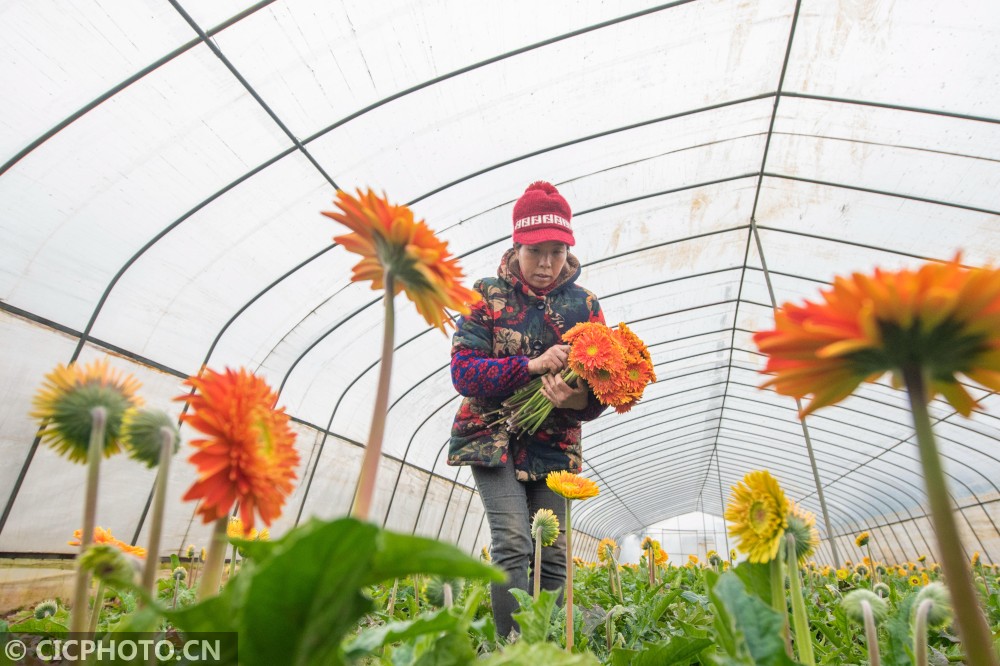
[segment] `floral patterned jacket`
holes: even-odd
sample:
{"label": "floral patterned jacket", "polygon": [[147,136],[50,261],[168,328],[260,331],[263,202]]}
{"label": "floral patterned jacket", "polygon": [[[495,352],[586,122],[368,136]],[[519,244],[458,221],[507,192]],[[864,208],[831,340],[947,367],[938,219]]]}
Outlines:
{"label": "floral patterned jacket", "polygon": [[538,293],[522,280],[515,250],[509,249],[501,260],[497,278],[478,279],[474,287],[483,297],[459,323],[453,338],[451,368],[453,385],[463,397],[452,428],[447,461],[449,465],[502,466],[513,455],[517,478],[522,481],[543,479],[550,471],[567,470],[580,473],[582,467],[581,422],[597,418],[605,409],[592,394],[584,410],[555,409],[534,435],[511,436],[495,412],[516,389],[529,382],[528,361],[560,341],[563,333],[580,322],[605,322],[597,299],[592,293],[574,283],[581,272],[578,259],[569,253],[566,266],[550,288]]}

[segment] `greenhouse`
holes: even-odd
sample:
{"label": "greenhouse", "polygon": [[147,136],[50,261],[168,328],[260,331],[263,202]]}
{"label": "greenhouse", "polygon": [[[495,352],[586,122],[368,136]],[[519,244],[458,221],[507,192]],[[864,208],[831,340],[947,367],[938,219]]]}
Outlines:
{"label": "greenhouse", "polygon": [[250,0],[11,0],[0,5],[0,361],[0,500],[0,624],[11,663],[38,663],[45,637],[229,635],[214,663],[377,664],[930,664],[1000,665],[1000,67],[1000,4],[992,0],[886,2],[874,0],[724,0],[527,2]]}

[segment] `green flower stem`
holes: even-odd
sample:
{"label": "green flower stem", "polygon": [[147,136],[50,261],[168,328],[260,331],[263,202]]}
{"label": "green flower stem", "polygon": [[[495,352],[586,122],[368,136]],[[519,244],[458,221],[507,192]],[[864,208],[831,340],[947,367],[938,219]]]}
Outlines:
{"label": "green flower stem", "polygon": [[784,586],[785,569],[783,561],[784,551],[779,547],[778,553],[770,562],[770,580],[772,608],[780,614],[781,620],[781,634],[786,646],[786,651],[789,657],[792,658],[792,651],[788,623],[788,608]]}
{"label": "green flower stem", "polygon": [[385,315],[380,368],[372,420],[362,463],[358,487],[353,504],[352,516],[363,521],[368,521],[381,455],[382,443],[386,420],[394,344],[394,275],[387,269],[384,274],[384,305]]}
{"label": "green flower stem", "polygon": [[618,564],[613,554],[610,554],[608,558],[609,580],[610,581],[612,594],[616,596],[620,604],[624,604],[621,582],[618,570]]}
{"label": "green flower stem", "polygon": [[232,578],[236,573],[237,547],[236,543],[231,543],[231,554],[229,567],[228,574],[228,578]]}
{"label": "green flower stem", "polygon": [[143,587],[149,592],[151,596],[155,596],[155,585],[159,563],[159,552],[170,462],[173,453],[174,435],[170,428],[162,427],[160,431],[161,439],[161,449],[152,509],[152,515],[147,553],[142,582]]}
{"label": "green flower stem", "polygon": [[[505,406],[514,411],[508,420],[508,424],[512,429],[534,434],[553,410],[555,406],[541,393],[542,379],[538,377],[520,389],[510,398],[504,402]],[[565,370],[561,375],[564,380],[568,385],[579,377],[573,370]]]}
{"label": "green flower stem", "polygon": [[[107,410],[103,407],[96,407],[91,410],[91,430],[88,448],[88,467],[82,529],[80,544],[81,555],[92,542],[96,521],[96,517],[100,464],[103,453],[107,422]],[[89,588],[89,573],[80,567],[78,557],[77,572],[74,591],[74,601],[71,610],[70,631],[76,633],[85,631],[87,626],[87,600]]]}
{"label": "green flower stem", "polygon": [[864,620],[867,647],[869,656],[869,662],[870,666],[880,666],[880,656],[877,633],[873,610],[870,604],[867,600],[862,600],[861,604]]}
{"label": "green flower stem", "polygon": [[105,583],[101,580],[98,585],[98,589],[94,601],[89,624],[89,633],[92,637],[96,631],[99,619],[103,606],[105,595]]}
{"label": "green flower stem", "polygon": [[537,601],[540,595],[540,580],[541,558],[542,547],[541,538],[541,529],[539,529],[535,539],[535,556],[533,566],[533,598]]}
{"label": "green flower stem", "polygon": [[924,373],[918,365],[903,367],[903,375],[913,416],[918,446],[934,528],[941,554],[943,572],[953,600],[956,624],[967,663],[985,666],[1000,666],[993,644],[992,636],[980,607],[970,571],[964,558],[961,540],[957,528],[938,451],[927,408],[926,382]]}
{"label": "green flower stem", "polygon": [[414,616],[409,619],[414,619],[414,617],[419,616],[420,608],[420,577],[416,574],[412,575],[414,598]]}
{"label": "green flower stem", "polygon": [[868,575],[869,579],[875,581],[873,582],[877,584],[880,580],[877,572],[876,565],[871,553],[871,547],[870,542],[866,545],[868,554],[869,564],[869,571]]}
{"label": "green flower stem", "polygon": [[789,592],[791,597],[792,613],[795,636],[795,646],[798,652],[800,662],[809,666],[815,666],[815,659],[811,632],[809,626],[804,597],[802,590],[794,535],[786,532],[786,556],[788,564],[788,574],[790,583]]}
{"label": "green flower stem", "polygon": [[915,661],[915,666],[928,666],[927,617],[934,603],[933,599],[924,599],[917,609],[915,617],[915,625],[913,633]]}
{"label": "green flower stem", "polygon": [[214,525],[206,559],[203,568],[202,578],[198,591],[198,601],[202,600],[215,595],[219,589],[225,562],[225,553],[228,542],[226,535],[226,530],[228,523],[228,515],[217,520]]}
{"label": "green flower stem", "polygon": [[397,576],[394,581],[389,600],[387,606],[387,613],[391,619],[394,614],[396,599],[399,583],[399,579]]}
{"label": "green flower stem", "polygon": [[572,500],[565,498],[566,509],[565,514],[566,551],[566,558],[567,562],[566,571],[566,592],[565,596],[566,616],[566,652],[572,652],[574,641],[573,604],[573,575],[574,565],[572,557],[571,536],[572,532],[571,523],[571,508]]}

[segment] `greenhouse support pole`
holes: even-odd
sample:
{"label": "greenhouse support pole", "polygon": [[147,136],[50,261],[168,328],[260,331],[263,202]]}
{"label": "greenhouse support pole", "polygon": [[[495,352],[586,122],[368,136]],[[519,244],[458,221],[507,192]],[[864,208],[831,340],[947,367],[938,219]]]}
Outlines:
{"label": "greenhouse support pole", "polygon": [[[816,464],[815,457],[805,418],[800,418],[801,425],[812,471],[823,520],[828,539],[830,543],[835,564],[840,562],[838,550],[834,539],[821,481]],[[773,311],[777,313],[778,309],[772,283],[763,250],[755,217],[751,216],[751,231],[754,238]],[[801,401],[796,397],[796,404],[799,414],[803,413]]]}
{"label": "greenhouse support pole", "polygon": [[[830,543],[835,563],[841,563],[833,534],[817,466],[809,432],[804,417],[800,421],[805,441],[818,498],[825,527]],[[796,404],[800,412],[802,408],[801,402],[797,397]]]}

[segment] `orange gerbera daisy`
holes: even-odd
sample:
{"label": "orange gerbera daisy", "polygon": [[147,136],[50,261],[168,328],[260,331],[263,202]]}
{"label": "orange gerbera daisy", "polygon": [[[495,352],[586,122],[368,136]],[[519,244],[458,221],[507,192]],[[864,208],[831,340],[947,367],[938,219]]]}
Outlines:
{"label": "orange gerbera daisy", "polygon": [[631,354],[636,356],[647,364],[651,377],[650,381],[655,382],[656,380],[655,373],[653,367],[651,356],[645,343],[623,322],[619,322],[617,329],[614,330],[614,334],[625,349]]}
{"label": "orange gerbera daisy", "polygon": [[118,452],[122,420],[126,412],[141,405],[143,401],[135,394],[141,385],[134,377],[109,368],[107,359],[98,359],[84,366],[76,362],[66,366],[61,364],[45,377],[45,381],[33,399],[34,409],[30,416],[39,420],[43,427],[41,439],[73,462],[86,462],[92,426],[92,409],[102,406],[106,411],[105,441],[102,454],[106,457]]}
{"label": "orange gerbera daisy", "polygon": [[[146,549],[126,543],[114,537],[109,530],[98,526],[94,528],[92,544],[101,544],[115,546],[123,552],[141,558],[145,558],[147,553]],[[80,546],[83,532],[82,529],[76,529],[73,534],[73,540],[66,543],[72,546]]]}
{"label": "orange gerbera daisy", "polygon": [[201,500],[198,510],[206,524],[227,516],[238,500],[240,516],[247,532],[254,526],[256,512],[267,526],[279,516],[287,495],[292,491],[299,455],[294,447],[295,433],[289,428],[289,418],[282,409],[274,409],[277,397],[264,380],[243,369],[236,371],[227,368],[223,374],[206,368],[200,376],[189,378],[185,383],[197,390],[194,394],[176,398],[188,403],[192,411],[182,416],[182,420],[209,437],[190,441],[197,450],[189,459],[198,469],[198,479],[184,496],[183,500]]}
{"label": "orange gerbera daisy", "polygon": [[624,365],[625,360],[624,351],[611,334],[611,329],[602,324],[596,323],[582,324],[587,327],[574,335],[568,358],[568,366],[578,374],[586,379],[590,374],[598,370],[603,370],[614,373],[618,373]]}
{"label": "orange gerbera daisy", "polygon": [[769,356],[764,372],[775,374],[763,386],[772,386],[781,394],[797,397],[813,396],[802,415],[844,399],[863,381],[874,382],[887,371],[892,373],[894,386],[903,386],[903,368],[921,367],[928,377],[927,400],[940,394],[961,414],[968,416],[976,403],[955,376],[961,374],[993,391],[1000,391],[1000,269],[964,268],[957,257],[949,263],[928,263],[916,270],[884,271],[877,269],[872,276],[855,273],[849,278],[838,277],[831,288],[822,292],[822,303],[786,304],[775,316],[775,329],[756,333],[754,339],[761,351]]}
{"label": "orange gerbera daisy", "polygon": [[567,499],[578,500],[594,497],[599,494],[599,489],[596,483],[591,480],[567,471],[549,472],[546,478],[547,486],[556,493]]}
{"label": "orange gerbera daisy", "polygon": [[470,304],[481,299],[479,294],[462,286],[459,281],[464,276],[456,258],[450,255],[447,242],[439,240],[423,221],[415,221],[412,211],[406,206],[390,204],[385,197],[378,197],[370,188],[366,193],[358,189],[356,198],[341,190],[337,191],[336,205],[339,211],[321,213],[347,226],[353,233],[337,236],[332,239],[352,252],[361,255],[362,259],[353,269],[352,281],[371,280],[373,290],[384,289],[386,272],[391,273],[394,282],[393,296],[404,290],[428,323],[446,333],[445,325],[455,327],[444,308],[450,308],[462,314],[470,314]]}

